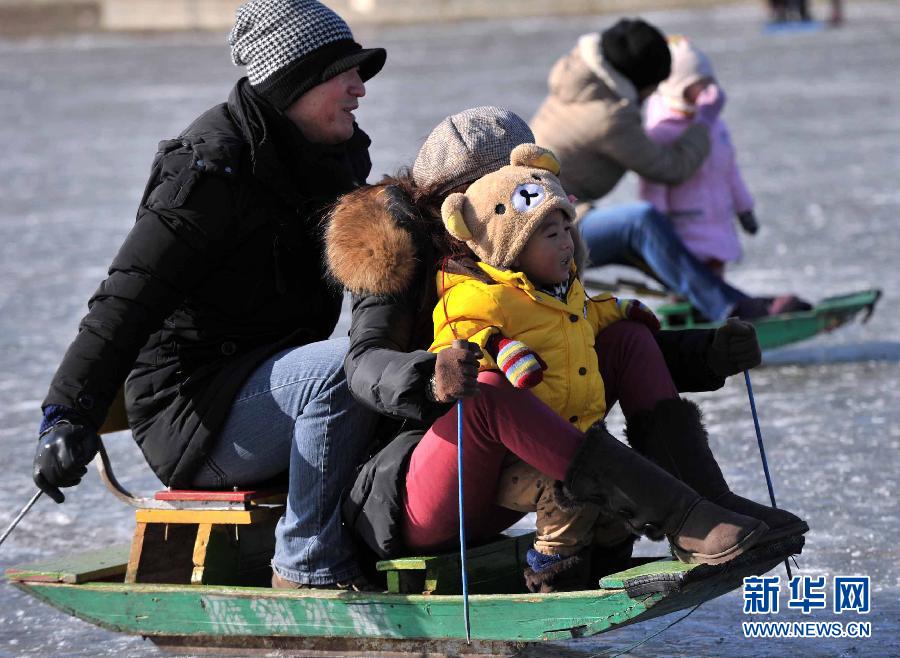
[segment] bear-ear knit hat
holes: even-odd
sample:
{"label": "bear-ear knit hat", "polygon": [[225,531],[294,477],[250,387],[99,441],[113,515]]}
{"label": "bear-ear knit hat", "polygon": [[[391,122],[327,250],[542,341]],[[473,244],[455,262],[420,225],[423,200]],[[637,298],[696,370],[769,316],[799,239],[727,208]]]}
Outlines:
{"label": "bear-ear knit hat", "polygon": [[438,124],[425,141],[417,156],[412,169],[412,178],[418,187],[428,189],[442,195],[458,186],[471,183],[482,176],[492,172],[509,163],[510,154],[517,145],[535,142],[534,134],[522,118],[507,109],[491,106],[481,106],[465,110],[446,118]]}
{"label": "bear-ear knit hat", "polygon": [[688,110],[693,108],[687,101],[684,95],[687,88],[698,81],[708,78],[715,78],[713,67],[707,56],[686,37],[682,35],[673,35],[667,38],[672,59],[672,68],[670,76],[658,86],[658,91],[666,100],[669,105],[677,109]]}
{"label": "bear-ear knit hat", "polygon": [[658,29],[640,19],[622,19],[601,34],[601,53],[604,59],[633,83],[637,90],[656,85],[669,77],[671,66],[671,57],[668,45],[664,36]]}
{"label": "bear-ear knit hat", "polygon": [[331,9],[314,0],[251,0],[238,7],[235,23],[229,37],[233,63],[246,66],[250,85],[278,109],[283,111],[309,89],[355,67],[359,67],[360,76],[364,82],[377,74],[385,64],[386,52],[383,48],[364,49],[355,41],[347,23]]}
{"label": "bear-ear knit hat", "polygon": [[470,185],[464,193],[449,194],[442,204],[441,213],[445,228],[455,238],[465,242],[483,262],[498,268],[508,268],[518,256],[534,232],[549,214],[559,209],[571,220],[575,220],[576,212],[558,180],[559,162],[551,151],[531,143],[516,146],[509,157],[510,164],[480,178]]}

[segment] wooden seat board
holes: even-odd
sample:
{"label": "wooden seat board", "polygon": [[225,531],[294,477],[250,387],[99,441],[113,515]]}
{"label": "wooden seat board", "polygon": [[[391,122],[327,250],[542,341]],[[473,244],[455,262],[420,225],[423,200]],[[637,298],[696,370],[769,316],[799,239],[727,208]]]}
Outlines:
{"label": "wooden seat board", "polygon": [[239,509],[231,510],[195,510],[139,509],[134,512],[137,523],[190,523],[235,524],[244,525],[258,522],[269,518],[274,514],[280,516],[281,512],[280,508],[257,508],[246,510]]}
{"label": "wooden seat board", "polygon": [[[466,554],[469,588],[471,593],[510,593],[520,591],[523,587],[522,573],[525,565],[525,553],[533,545],[534,534],[530,533],[516,537],[509,537],[467,550]],[[388,591],[398,593],[456,594],[461,591],[460,555],[454,552],[431,556],[413,556],[380,561],[376,566],[377,570],[386,572]]]}
{"label": "wooden seat board", "polygon": [[[378,571],[403,570],[409,570],[424,569],[428,567],[437,567],[445,563],[459,563],[459,553],[454,551],[435,555],[414,556],[394,558],[378,561],[376,567]],[[530,547],[534,540],[534,533],[529,533],[509,538],[505,536],[496,541],[476,547],[467,549],[466,553],[467,561],[491,555],[498,552],[516,552],[523,542]]]}
{"label": "wooden seat board", "polygon": [[162,501],[205,501],[224,502],[247,503],[273,500],[278,499],[283,500],[286,495],[284,491],[271,490],[221,491],[189,490],[167,490],[158,491],[154,495],[154,499]]}

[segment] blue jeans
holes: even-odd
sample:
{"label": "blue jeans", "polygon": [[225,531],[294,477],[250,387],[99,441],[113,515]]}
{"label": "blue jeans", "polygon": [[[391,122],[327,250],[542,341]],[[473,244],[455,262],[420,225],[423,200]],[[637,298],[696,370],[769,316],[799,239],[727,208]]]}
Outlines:
{"label": "blue jeans", "polygon": [[578,223],[588,251],[591,266],[614,265],[635,266],[643,260],[669,290],[687,299],[707,317],[713,320],[723,320],[728,317],[736,303],[748,296],[726,283],[689,252],[673,229],[667,217],[644,201],[611,207],[590,209]]}
{"label": "blue jeans", "polygon": [[213,449],[199,469],[193,484],[197,487],[231,488],[253,485],[288,471],[289,479],[286,511],[276,526],[276,548],[272,567],[282,577],[299,583],[326,584],[349,580],[361,574],[352,542],[341,522],[340,496],[350,483],[370,441],[377,415],[360,404],[351,396],[342,364],[348,348],[347,337],[309,344],[280,352],[261,364],[248,378],[234,400],[231,411]]}

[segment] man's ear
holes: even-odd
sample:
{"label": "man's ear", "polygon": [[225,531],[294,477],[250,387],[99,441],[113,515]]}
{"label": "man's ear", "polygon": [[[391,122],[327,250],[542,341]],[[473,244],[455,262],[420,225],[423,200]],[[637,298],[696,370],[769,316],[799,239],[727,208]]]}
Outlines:
{"label": "man's ear", "polygon": [[560,164],[555,155],[548,149],[532,144],[521,144],[514,148],[510,156],[510,163],[515,166],[522,166],[542,169],[546,170],[555,175],[558,175],[560,171]]}
{"label": "man's ear", "polygon": [[467,197],[462,193],[452,193],[446,197],[441,207],[441,213],[443,222],[446,229],[455,239],[462,241],[466,241],[471,240],[473,236],[465,222],[464,215],[464,211],[469,203]]}

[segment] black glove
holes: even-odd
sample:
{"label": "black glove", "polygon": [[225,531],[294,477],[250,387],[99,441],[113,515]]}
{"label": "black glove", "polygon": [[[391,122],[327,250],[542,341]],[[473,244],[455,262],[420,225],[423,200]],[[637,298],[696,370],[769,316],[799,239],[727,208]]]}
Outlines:
{"label": "black glove", "polygon": [[715,330],[712,343],[707,353],[707,362],[712,371],[718,376],[727,377],[757,366],[761,363],[761,350],[757,337],[755,327],[749,322],[732,317],[727,320],[725,324]]}
{"label": "black glove", "polygon": [[86,466],[95,456],[99,448],[99,438],[95,431],[82,425],[75,425],[67,421],[61,421],[41,434],[37,447],[33,464],[33,478],[36,485],[57,503],[61,503],[66,499],[58,488],[76,486],[87,471]]}
{"label": "black glove", "polygon": [[737,218],[745,232],[751,235],[755,235],[759,229],[759,225],[754,213],[751,209],[737,214]]}

